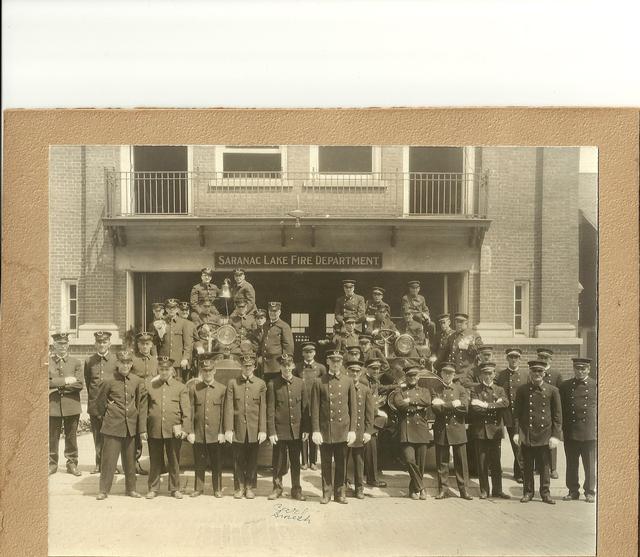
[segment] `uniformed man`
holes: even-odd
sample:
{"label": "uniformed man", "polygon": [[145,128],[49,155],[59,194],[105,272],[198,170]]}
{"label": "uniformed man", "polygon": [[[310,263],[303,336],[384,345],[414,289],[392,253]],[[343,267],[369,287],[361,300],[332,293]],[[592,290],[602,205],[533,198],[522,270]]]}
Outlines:
{"label": "uniformed man", "polygon": [[335,319],[340,328],[347,317],[354,317],[356,325],[365,322],[365,314],[366,306],[364,297],[355,293],[355,281],[350,279],[346,279],[342,281],[344,295],[339,297],[336,301],[335,308]]}
{"label": "uniformed man", "polygon": [[[541,347],[537,349],[537,359],[546,363],[544,378],[545,382],[559,389],[563,382],[562,374],[551,368],[551,362],[553,358],[553,350],[545,347]],[[550,475],[551,479],[558,479],[559,477],[557,470],[557,447],[551,449],[551,471]]]}
{"label": "uniformed man", "polygon": [[199,314],[203,312],[203,305],[205,301],[211,302],[212,306],[214,301],[219,294],[219,288],[212,282],[213,276],[213,271],[210,267],[206,267],[201,270],[201,282],[192,287],[190,297],[190,303],[192,308],[191,317],[192,321],[197,322],[198,320]]}
{"label": "uniformed man", "polygon": [[469,380],[472,368],[476,362],[479,347],[482,346],[482,340],[475,330],[469,327],[468,320],[468,314],[462,313],[454,313],[455,331],[449,338],[448,352],[450,361],[455,365],[456,371],[455,379],[461,382],[465,385],[470,384]]}
{"label": "uniformed man", "polygon": [[467,389],[459,383],[453,381],[456,369],[452,362],[444,362],[441,366],[442,385],[434,390],[432,397],[432,407],[435,417],[433,431],[436,448],[436,461],[438,469],[438,484],[439,492],[435,499],[443,499],[451,495],[448,489],[449,463],[450,446],[453,450],[455,474],[461,498],[468,500],[473,498],[468,494],[469,476],[467,462],[465,419],[468,411],[469,397]]}
{"label": "uniformed man", "polygon": [[302,442],[307,440],[309,435],[309,423],[305,417],[305,410],[308,406],[307,393],[303,380],[294,375],[295,365],[292,356],[285,353],[278,357],[281,367],[281,375],[268,383],[267,388],[267,433],[273,449],[273,490],[267,499],[274,500],[282,496],[283,490],[283,477],[287,472],[287,454],[291,467],[291,498],[300,501],[305,501],[300,482],[300,462]]}
{"label": "uniformed man", "polygon": [[522,503],[530,502],[534,494],[534,470],[536,463],[540,478],[540,493],[543,503],[556,504],[550,495],[550,449],[557,446],[562,436],[562,411],[559,389],[544,382],[545,362],[537,360],[528,361],[529,369],[529,382],[517,388],[513,409],[514,425],[518,431],[513,440],[519,445],[522,451],[524,470],[524,481]]}
{"label": "uniformed man", "polygon": [[154,320],[161,320],[165,318],[165,315],[164,304],[160,302],[154,302],[151,307],[152,307],[153,316]]}
{"label": "uniformed man", "polygon": [[168,299],[165,303],[165,309],[167,313],[167,318],[164,332],[158,330],[156,334],[158,349],[158,355],[167,357],[175,362],[175,368],[181,370],[176,375],[176,380],[183,382],[182,371],[188,370],[192,356],[193,338],[193,332],[189,323],[184,319],[178,315],[179,307],[179,302],[175,299]]}
{"label": "uniformed man", "polygon": [[196,326],[207,323],[205,324],[221,325],[222,321],[219,313],[213,304],[208,300],[204,300],[201,305],[201,310],[199,314],[195,317],[192,312],[191,317]]}
{"label": "uniformed man", "polygon": [[[267,331],[267,311],[263,309],[256,309],[255,314],[255,328],[249,332],[248,337],[254,349],[254,352],[258,353],[259,351]],[[261,375],[262,370],[257,367],[257,373]]]}
{"label": "uniformed man", "polygon": [[100,386],[103,380],[111,378],[116,369],[117,358],[110,350],[110,343],[111,333],[107,331],[96,331],[94,335],[96,352],[87,358],[84,365],[84,378],[88,396],[87,411],[89,415],[95,450],[95,467],[91,474],[100,473],[101,454],[103,437],[101,433],[102,417],[98,412],[96,402]]}
{"label": "uniformed man", "polygon": [[382,362],[377,358],[370,358],[365,361],[365,371],[360,380],[369,387],[375,404],[374,425],[374,429],[370,441],[364,446],[364,471],[367,485],[382,488],[387,486],[386,482],[378,479],[378,447],[377,442],[378,436],[378,432],[385,427],[388,417],[386,413],[379,406],[378,397],[383,396],[380,390],[381,386],[379,378],[382,372]]}
{"label": "uniformed man", "polygon": [[187,388],[184,384],[176,380],[174,376],[173,360],[167,356],[159,356],[158,360],[159,370],[159,376],[150,380],[147,384],[148,392],[148,404],[147,433],[142,433],[141,438],[148,441],[150,464],[147,499],[152,499],[157,496],[160,485],[160,475],[163,468],[165,454],[167,459],[169,478],[169,490],[172,496],[178,499],[182,499],[182,493],[180,489],[180,451],[182,442],[191,432],[191,421],[189,398]]}
{"label": "uniformed man", "polygon": [[372,337],[375,338],[379,333],[380,329],[385,329],[395,331],[397,331],[397,328],[395,324],[392,320],[389,313],[385,310],[379,310],[374,313],[374,320],[370,327]]}
{"label": "uniformed man", "polygon": [[241,298],[236,301],[236,306],[230,317],[229,322],[236,330],[240,338],[243,339],[249,338],[252,332],[256,329],[257,325],[254,314],[248,313],[248,302]]}
{"label": "uniformed man", "polygon": [[266,332],[262,340],[260,351],[262,362],[264,379],[269,380],[274,376],[279,374],[280,368],[277,358],[284,353],[294,354],[294,341],[291,327],[280,318],[281,312],[281,302],[277,302],[271,301],[268,305],[269,322],[266,326]]}
{"label": "uniformed man", "polygon": [[407,283],[408,293],[404,294],[401,299],[401,307],[403,314],[407,310],[411,311],[416,321],[422,324],[426,335],[430,338],[435,332],[435,327],[431,320],[429,308],[424,297],[420,293],[420,281],[416,280],[412,280]]}
{"label": "uniformed man", "polygon": [[562,500],[579,500],[579,461],[581,457],[585,476],[583,487],[586,502],[595,503],[595,480],[597,405],[597,384],[595,380],[589,377],[591,360],[587,358],[572,358],[574,374],[574,378],[564,382],[560,388],[560,394],[562,403],[564,446],[567,466],[566,471],[566,485],[569,493]]}
{"label": "uniformed man", "polygon": [[132,353],[120,350],[117,354],[116,370],[112,377],[104,380],[100,386],[96,403],[98,413],[102,418],[101,432],[103,436],[103,441],[99,490],[96,500],[105,500],[111,489],[118,458],[120,456],[125,476],[125,491],[127,496],[137,498],[142,497],[136,490],[136,439],[147,431],[147,394],[144,380],[131,372],[133,362]]}
{"label": "uniformed man", "polygon": [[[311,424],[310,404],[312,387],[316,379],[326,373],[326,367],[315,360],[316,352],[316,345],[312,342],[305,342],[302,346],[302,352],[303,360],[296,365],[295,375],[303,380],[306,396],[307,406],[303,409],[305,422]],[[317,448],[308,435],[302,442],[302,460],[301,469],[304,470],[308,467],[312,470],[316,470],[317,456]]]}
{"label": "uniformed man", "polygon": [[373,331],[377,313],[382,313],[390,316],[391,310],[389,304],[383,300],[385,289],[375,285],[372,289],[372,299],[366,302],[365,312],[366,332],[370,333]]}
{"label": "uniformed man", "polygon": [[522,475],[523,465],[522,456],[520,448],[514,441],[514,435],[518,433],[514,426],[513,417],[513,407],[516,392],[519,386],[527,383],[528,374],[520,370],[520,363],[522,352],[519,348],[512,348],[505,349],[507,363],[507,367],[499,372],[496,378],[496,384],[504,389],[509,405],[503,411],[503,420],[508,433],[512,450],[514,457],[513,472],[514,480],[519,483],[523,482]]}
{"label": "uniformed man", "polygon": [[343,365],[345,368],[347,364],[354,361],[362,361],[363,357],[363,351],[359,345],[354,345],[352,346],[348,346],[343,353]]}
{"label": "uniformed man", "polygon": [[[330,503],[332,491],[336,502],[346,504],[345,489],[346,463],[346,454],[347,446],[355,442],[356,434],[357,414],[354,410],[357,404],[355,387],[352,379],[342,373],[343,354],[338,350],[332,349],[327,352],[328,373],[317,379],[312,387],[311,408],[312,430],[312,440],[316,445],[320,445],[323,495],[320,504]],[[335,463],[335,476],[332,470],[332,463]]]}
{"label": "uniformed man", "polygon": [[408,334],[414,339],[415,345],[412,351],[404,357],[411,358],[419,358],[419,353],[416,347],[425,345],[426,339],[423,325],[414,319],[414,312],[408,308],[403,311],[403,316],[404,320],[398,325],[398,332],[401,334]]}
{"label": "uniformed man", "polygon": [[433,441],[433,435],[428,425],[426,413],[432,404],[431,395],[428,389],[418,386],[417,380],[420,367],[414,363],[410,363],[403,368],[405,375],[405,386],[398,389],[392,395],[393,404],[398,410],[398,418],[399,438],[401,449],[401,457],[406,467],[410,477],[409,490],[409,497],[415,500],[428,498],[423,480],[428,444]]}
{"label": "uniformed man", "polygon": [[450,314],[444,313],[439,315],[437,319],[439,330],[435,338],[434,347],[434,351],[437,358],[437,363],[439,364],[449,359],[449,351],[450,337],[455,333],[451,326]]}
{"label": "uniformed man", "polygon": [[234,276],[235,284],[232,288],[232,298],[235,304],[240,300],[244,300],[247,304],[246,313],[253,314],[256,308],[255,299],[256,301],[255,289],[245,278],[245,270],[239,268],[234,270]]}
{"label": "uniformed man", "polygon": [[[508,407],[509,402],[503,388],[494,384],[495,374],[495,362],[483,362],[480,366],[480,383],[471,388],[469,412],[470,421],[469,430],[470,435],[475,441],[477,456],[477,468],[480,487],[480,499],[486,499],[490,493],[492,497],[510,499],[509,495],[503,492],[502,483],[501,450],[501,442],[504,424],[503,419],[503,410]],[[489,490],[489,471],[491,475],[491,483],[492,491]]]}
{"label": "uniformed man", "polygon": [[372,343],[372,338],[370,334],[359,334],[359,344],[362,351],[362,361],[366,362],[372,359],[377,359],[380,361],[383,371],[387,371],[389,368],[389,364],[382,351],[378,346]]}
{"label": "uniformed man", "polygon": [[79,360],[68,355],[68,349],[69,345],[68,334],[59,332],[52,335],[53,345],[53,354],[49,359],[48,369],[49,373],[49,475],[57,472],[59,452],[59,441],[63,426],[65,434],[65,445],[64,452],[67,472],[75,476],[80,476],[81,472],[77,469],[78,459],[77,431],[81,410],[80,393],[84,386],[81,364]]}
{"label": "uniformed man", "polygon": [[356,416],[355,441],[347,448],[347,466],[351,460],[353,465],[354,489],[354,494],[357,499],[364,499],[364,449],[371,440],[374,430],[375,403],[368,385],[361,380],[364,368],[364,361],[353,361],[346,364],[347,372],[353,381],[356,393],[356,406],[354,412]]}
{"label": "uniformed man", "polygon": [[227,385],[224,413],[224,426],[226,442],[233,443],[234,473],[234,498],[239,499],[243,498],[254,499],[257,480],[257,457],[259,445],[267,439],[266,414],[266,385],[264,381],[254,375],[256,360],[252,354],[246,354],[241,358],[242,372],[238,379],[232,378]]}
{"label": "uniformed man", "polygon": [[[196,323],[190,319],[191,314],[189,302],[183,301],[179,301],[179,310],[178,315],[185,321],[184,326],[187,330],[187,333],[194,342],[197,338],[196,330],[197,326]],[[189,360],[189,364],[187,368],[182,370],[182,379],[185,383],[196,374],[197,362],[193,362],[193,354],[191,354]]]}
{"label": "uniformed man", "polygon": [[355,329],[356,322],[356,318],[352,316],[347,316],[343,322],[343,327],[337,330],[332,339],[332,343],[334,347],[344,353],[346,353],[350,348],[355,347],[359,348],[359,336]]}
{"label": "uniformed man", "polygon": [[204,492],[206,468],[210,468],[212,472],[213,495],[217,498],[222,498],[222,452],[225,441],[223,422],[223,411],[226,392],[226,387],[221,383],[215,381],[215,354],[207,351],[198,356],[199,363],[200,377],[189,382],[187,386],[191,410],[192,428],[186,439],[193,445],[194,455],[195,478],[194,489],[190,497],[198,497]]}

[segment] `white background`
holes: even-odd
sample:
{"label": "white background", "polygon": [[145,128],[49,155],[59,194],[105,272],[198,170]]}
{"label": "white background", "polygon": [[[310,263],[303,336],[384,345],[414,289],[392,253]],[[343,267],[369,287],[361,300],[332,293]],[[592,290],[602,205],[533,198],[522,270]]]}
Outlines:
{"label": "white background", "polygon": [[3,2],[3,108],[100,107],[203,107],[226,106],[275,107],[380,106],[484,106],[529,105],[560,106],[581,105],[640,106],[640,74],[638,66],[640,10],[636,1],[509,0],[387,1],[309,1],[99,0],[7,0]]}

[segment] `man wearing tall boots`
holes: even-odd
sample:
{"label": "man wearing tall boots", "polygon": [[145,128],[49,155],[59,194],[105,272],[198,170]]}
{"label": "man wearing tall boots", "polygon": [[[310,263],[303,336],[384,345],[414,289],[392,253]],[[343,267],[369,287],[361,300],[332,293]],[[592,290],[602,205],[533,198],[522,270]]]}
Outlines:
{"label": "man wearing tall boots", "polygon": [[540,475],[540,493],[543,503],[556,504],[550,495],[550,473],[551,449],[557,446],[562,437],[562,413],[559,389],[544,382],[545,362],[537,360],[528,361],[529,369],[529,382],[517,388],[513,409],[514,425],[518,431],[513,440],[521,446],[524,467],[522,504],[532,500],[534,493],[534,471],[536,467]]}
{"label": "man wearing tall boots", "polygon": [[102,418],[101,432],[103,436],[103,441],[99,490],[96,500],[105,500],[110,492],[118,459],[120,455],[125,476],[125,488],[127,496],[138,498],[142,497],[136,490],[136,438],[146,432],[147,423],[147,394],[144,380],[131,372],[133,361],[131,353],[127,351],[119,351],[117,355],[116,371],[112,377],[102,382],[96,403],[98,413]]}
{"label": "man wearing tall boots", "polygon": [[387,422],[388,416],[384,411],[378,408],[377,400],[380,395],[380,382],[379,377],[382,372],[382,362],[377,358],[370,358],[364,362],[366,367],[360,380],[368,386],[371,392],[374,404],[374,426],[372,435],[370,441],[364,445],[364,470],[367,486],[383,488],[387,486],[386,482],[379,479],[378,460],[378,431],[384,428]]}
{"label": "man wearing tall boots", "polygon": [[567,465],[566,472],[566,485],[569,493],[562,500],[579,500],[579,461],[581,457],[585,475],[583,487],[586,502],[595,503],[595,480],[597,408],[597,384],[595,380],[589,377],[591,360],[587,358],[573,358],[574,378],[564,382],[560,388],[560,393],[564,418],[563,423],[564,447]]}
{"label": "man wearing tall boots", "polygon": [[182,440],[186,438],[191,431],[192,424],[188,392],[185,385],[174,377],[175,373],[173,360],[167,356],[158,357],[159,375],[148,382],[148,406],[147,433],[141,433],[141,438],[148,441],[150,464],[147,499],[152,499],[157,496],[160,485],[160,478],[166,454],[169,477],[169,490],[172,496],[178,499],[184,498],[180,489],[180,464],[179,459]]}
{"label": "man wearing tall boots", "polygon": [[242,372],[238,378],[232,378],[227,385],[224,412],[225,441],[233,444],[234,472],[234,498],[239,499],[243,498],[254,499],[257,480],[257,457],[259,445],[267,439],[266,414],[266,385],[264,381],[254,375],[256,360],[254,354],[246,354],[241,357]]}
{"label": "man wearing tall boots", "polygon": [[[545,362],[546,366],[543,380],[549,384],[554,386],[559,389],[564,381],[561,374],[557,370],[552,369],[551,364],[553,357],[553,350],[545,347],[541,347],[537,349],[537,360]],[[551,469],[550,475],[551,479],[558,479],[559,477],[557,470],[557,447],[551,449],[550,465]]]}
{"label": "man wearing tall boots", "polygon": [[504,409],[502,414],[504,423],[509,437],[510,443],[514,457],[513,472],[513,477],[516,482],[521,484],[523,481],[522,476],[523,464],[521,450],[519,446],[514,442],[514,437],[517,432],[513,424],[513,406],[517,389],[521,385],[527,383],[528,377],[528,373],[520,369],[520,363],[522,351],[517,348],[507,348],[505,351],[507,362],[507,367],[499,372],[494,383],[504,389],[508,403],[508,407]]}
{"label": "man wearing tall boots", "polygon": [[309,424],[305,419],[305,410],[308,406],[307,395],[303,380],[294,375],[295,364],[291,355],[283,353],[279,358],[281,369],[281,376],[274,379],[267,384],[267,433],[273,449],[273,490],[267,499],[274,500],[282,496],[283,490],[283,477],[287,472],[287,457],[291,466],[291,498],[300,501],[307,500],[302,493],[300,481],[300,462],[302,442],[308,438],[309,432]]}
{"label": "man wearing tall boots", "polygon": [[[339,350],[333,349],[327,351],[328,373],[316,380],[312,388],[311,406],[312,440],[316,445],[320,445],[323,495],[320,504],[330,503],[332,493],[336,502],[346,504],[347,500],[345,495],[346,457],[347,446],[354,443],[356,438],[357,413],[355,409],[357,405],[355,386],[351,378],[343,374],[342,364],[343,356]],[[333,475],[332,466],[335,462],[335,475]]]}
{"label": "man wearing tall boots", "polygon": [[466,446],[467,438],[465,426],[466,415],[468,411],[469,397],[467,389],[457,382],[453,382],[456,371],[456,365],[450,362],[444,362],[441,366],[442,385],[436,388],[432,394],[432,408],[436,417],[434,422],[433,431],[436,448],[436,461],[438,469],[438,484],[439,492],[435,499],[442,499],[450,496],[448,485],[450,447],[453,451],[454,464],[456,478],[461,498],[468,500],[472,499],[468,492],[469,478]]}
{"label": "man wearing tall boots", "polygon": [[78,459],[77,432],[79,417],[82,411],[80,399],[80,393],[84,386],[81,364],[78,359],[69,356],[68,352],[69,342],[67,333],[57,333],[52,335],[53,345],[53,354],[49,359],[48,369],[49,375],[49,475],[57,472],[59,453],[59,440],[64,426],[65,440],[64,456],[65,454],[67,472],[75,476],[80,476],[81,472],[77,469]]}

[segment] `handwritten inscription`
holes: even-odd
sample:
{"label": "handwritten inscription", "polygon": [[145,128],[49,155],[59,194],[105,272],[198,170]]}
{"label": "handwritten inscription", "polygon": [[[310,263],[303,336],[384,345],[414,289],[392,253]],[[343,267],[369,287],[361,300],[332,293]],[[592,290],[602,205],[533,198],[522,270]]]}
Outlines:
{"label": "handwritten inscription", "polygon": [[272,517],[275,518],[310,524],[311,520],[309,512],[307,508],[290,507],[278,502],[274,507]]}

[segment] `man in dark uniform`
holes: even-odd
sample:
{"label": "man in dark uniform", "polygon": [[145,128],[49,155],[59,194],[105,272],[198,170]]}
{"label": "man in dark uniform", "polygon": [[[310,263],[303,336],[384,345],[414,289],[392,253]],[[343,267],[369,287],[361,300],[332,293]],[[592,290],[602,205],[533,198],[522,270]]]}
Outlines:
{"label": "man in dark uniform", "polygon": [[362,351],[362,361],[366,362],[371,359],[377,359],[380,361],[383,371],[387,371],[389,368],[389,364],[382,351],[378,346],[372,343],[372,338],[370,334],[361,334],[359,337],[359,344]]}
{"label": "man in dark uniform", "polygon": [[205,323],[209,324],[220,325],[222,322],[219,312],[217,310],[209,300],[204,300],[201,305],[201,309],[200,313],[194,316],[194,311],[191,315],[191,318],[196,327],[200,325]]}
{"label": "man in dark uniform", "polygon": [[386,413],[378,407],[378,397],[382,394],[380,391],[381,384],[379,378],[381,374],[382,362],[377,358],[369,358],[365,363],[366,368],[360,380],[369,387],[373,398],[375,407],[374,418],[374,429],[370,441],[364,446],[364,469],[367,485],[382,488],[387,486],[386,482],[378,479],[378,446],[377,442],[379,430],[385,427],[388,417]]}
{"label": "man in dark uniform", "polygon": [[257,457],[259,445],[266,440],[266,385],[264,381],[254,375],[256,360],[252,354],[246,354],[241,358],[242,372],[238,378],[231,379],[227,385],[224,413],[224,426],[226,442],[233,444],[234,471],[234,498],[241,500],[243,496],[249,499],[254,499],[257,480]]}
{"label": "man in dark uniform", "polygon": [[232,313],[229,319],[229,323],[235,328],[240,338],[243,339],[249,338],[252,332],[256,329],[257,325],[254,314],[248,313],[248,302],[241,298],[237,300],[235,309]]}
{"label": "man in dark uniform", "polygon": [[569,492],[562,500],[579,500],[579,460],[582,459],[585,476],[583,487],[586,502],[595,503],[595,480],[597,408],[597,384],[595,380],[589,377],[591,360],[587,358],[573,358],[574,378],[564,382],[560,388],[560,394],[562,403],[564,446],[567,464],[566,473],[566,485]]}
{"label": "man in dark uniform", "polygon": [[456,374],[454,378],[457,382],[461,382],[465,386],[471,386],[471,382],[472,369],[476,362],[479,347],[482,346],[482,340],[475,330],[469,327],[468,320],[468,315],[464,313],[454,313],[455,331],[449,338],[448,352],[449,356],[449,361],[455,365],[456,370]]}
{"label": "man in dark uniform", "polygon": [[[537,359],[546,363],[544,378],[545,382],[559,389],[564,381],[561,374],[555,370],[551,368],[551,362],[553,358],[553,350],[545,347],[537,348]],[[558,479],[559,477],[557,470],[557,447],[551,449],[551,471],[550,475],[551,479]]]}
{"label": "man in dark uniform", "polygon": [[[263,339],[267,331],[267,311],[263,309],[256,309],[255,314],[255,328],[249,332],[248,337],[253,347],[254,352],[258,353],[262,344]],[[257,369],[258,374],[262,373],[262,369]]]}
{"label": "man in dark uniform", "polygon": [[250,314],[253,314],[256,308],[256,296],[254,287],[245,279],[245,273],[244,269],[238,269],[240,268],[234,270],[234,276],[235,284],[232,288],[231,295],[235,304],[240,300],[244,300],[247,304],[246,312]]}
{"label": "man in dark uniform", "polygon": [[507,360],[507,367],[499,372],[496,379],[496,384],[504,389],[509,405],[503,411],[503,421],[508,433],[512,450],[514,457],[513,472],[514,480],[519,483],[523,482],[522,476],[523,466],[522,456],[520,447],[514,441],[514,435],[518,433],[513,424],[513,407],[516,392],[519,386],[527,383],[528,374],[520,370],[520,362],[522,351],[517,348],[507,348],[505,352]]}
{"label": "man in dark uniform", "polygon": [[57,472],[59,452],[59,441],[63,426],[65,434],[65,445],[64,454],[67,461],[67,472],[75,476],[80,476],[81,472],[77,469],[78,459],[77,431],[81,410],[80,393],[84,386],[81,364],[79,360],[68,355],[69,342],[67,333],[57,333],[52,335],[53,345],[53,354],[49,359],[48,369],[49,373],[49,475]]}
{"label": "man in dark uniform", "polygon": [[363,357],[363,351],[359,345],[351,345],[346,348],[346,350],[343,350],[343,365],[345,368],[347,364],[354,361],[362,361]]}
{"label": "man in dark uniform", "polygon": [[467,389],[459,383],[453,381],[456,369],[454,364],[450,362],[444,362],[441,367],[441,376],[444,383],[434,391],[431,403],[433,411],[436,417],[434,422],[433,431],[436,448],[436,461],[438,469],[438,484],[439,492],[435,499],[443,499],[450,495],[448,488],[449,464],[449,458],[450,446],[453,450],[455,473],[461,499],[472,500],[467,490],[469,479],[466,448],[467,438],[465,426],[465,419],[468,411],[469,397]]}
{"label": "man in dark uniform", "polygon": [[[185,301],[179,301],[179,310],[178,315],[185,321],[184,326],[187,330],[187,334],[192,338],[192,343],[197,337],[196,330],[197,326],[195,322],[190,319],[190,303]],[[185,383],[196,374],[197,366],[197,362],[193,362],[193,354],[191,354],[189,360],[189,364],[187,368],[182,370],[182,379]]]}
{"label": "man in dark uniform", "polygon": [[[413,500],[427,499],[427,495],[423,480],[428,445],[433,439],[433,435],[428,426],[426,413],[432,404],[431,395],[428,389],[418,386],[417,380],[420,369],[418,365],[411,363],[403,369],[405,376],[405,387],[401,387],[393,393],[393,404],[398,410],[399,415],[398,422],[402,459],[410,476],[409,495]],[[447,453],[447,467],[448,465],[448,451]]]}
{"label": "man in dark uniform", "polygon": [[226,392],[226,386],[214,380],[215,374],[215,354],[208,352],[203,352],[199,357],[200,378],[190,381],[187,386],[191,410],[192,428],[186,439],[193,445],[195,476],[194,489],[190,497],[197,497],[203,494],[205,483],[205,473],[207,468],[211,468],[214,497],[222,498],[222,451],[225,440],[223,424],[223,411]]}
{"label": "man in dark uniform", "polygon": [[141,438],[148,441],[150,464],[147,499],[152,499],[157,496],[160,485],[160,476],[164,463],[165,454],[167,459],[169,478],[169,489],[172,496],[178,499],[182,499],[182,494],[180,490],[180,465],[179,460],[182,440],[186,438],[191,431],[191,421],[189,398],[186,386],[174,378],[173,360],[167,356],[159,356],[158,360],[159,370],[159,376],[147,382],[148,397],[147,433],[141,433]]}
{"label": "man in dark uniform", "polygon": [[309,423],[305,418],[305,410],[308,406],[307,394],[303,380],[294,375],[295,364],[291,355],[284,353],[279,358],[281,369],[281,375],[268,383],[266,399],[267,403],[267,431],[270,442],[273,448],[273,490],[267,499],[274,500],[282,496],[283,488],[283,477],[287,472],[287,454],[291,467],[291,498],[300,501],[305,501],[300,482],[300,461],[302,442],[308,440],[309,430]]}
{"label": "man in dark uniform", "polygon": [[[311,424],[310,404],[312,387],[316,379],[326,373],[326,367],[315,361],[316,349],[316,345],[311,342],[305,342],[302,347],[302,351],[303,361],[298,363],[295,370],[295,375],[303,380],[306,396],[307,406],[303,409],[305,422]],[[302,440],[302,460],[301,469],[304,470],[308,467],[312,470],[316,470],[317,456],[317,447],[308,436]]]}
{"label": "man in dark uniform", "polygon": [[111,378],[116,370],[117,358],[110,350],[110,343],[111,333],[107,331],[96,331],[94,335],[96,352],[87,358],[84,365],[84,377],[88,396],[87,411],[90,417],[91,429],[93,437],[95,450],[95,467],[92,474],[100,472],[102,445],[103,439],[101,431],[102,423],[102,418],[97,409],[96,402],[100,386],[103,380]]}
{"label": "man in dark uniform", "polygon": [[366,332],[370,333],[374,329],[375,317],[377,313],[383,313],[390,316],[391,310],[389,304],[382,299],[385,291],[384,288],[375,285],[372,289],[372,299],[366,302],[365,311]]}
{"label": "man in dark uniform", "polygon": [[164,304],[160,302],[155,302],[151,304],[154,321],[155,320],[161,320],[165,318]]}
{"label": "man in dark uniform", "polygon": [[213,271],[210,267],[206,267],[201,270],[201,282],[192,287],[190,295],[190,302],[192,310],[191,315],[191,320],[197,323],[199,314],[203,312],[203,304],[206,300],[212,304],[220,292],[218,288],[212,281],[213,275]]}
{"label": "man in dark uniform", "polygon": [[448,360],[449,356],[448,350],[449,350],[450,337],[454,334],[454,330],[451,327],[450,315],[447,313],[443,313],[438,316],[437,321],[440,329],[437,333],[435,337],[434,345],[432,349],[436,356],[438,364]]}
{"label": "man in dark uniform", "polygon": [[414,312],[409,309],[405,309],[403,313],[404,320],[398,324],[398,332],[401,334],[407,334],[411,336],[415,342],[414,348],[404,357],[411,358],[419,358],[418,346],[424,346],[426,343],[426,339],[423,325],[414,319]]}
{"label": "man in dark uniform", "polygon": [[341,327],[347,317],[353,317],[358,325],[365,321],[365,314],[366,306],[364,297],[355,293],[355,281],[350,279],[346,279],[342,281],[344,296],[340,296],[336,301],[334,314],[337,324]]}
{"label": "man in dark uniform", "polygon": [[[327,353],[328,373],[317,379],[313,385],[311,402],[312,440],[316,445],[320,445],[323,495],[320,504],[328,504],[333,490],[334,501],[344,504],[348,503],[345,496],[346,457],[347,446],[355,442],[356,434],[357,413],[355,409],[357,404],[355,387],[351,378],[342,374],[343,355],[339,350],[329,350]],[[332,462],[335,462],[335,477],[332,471]]]}
{"label": "man in dark uniform", "polygon": [[266,332],[262,340],[260,351],[262,362],[264,379],[268,381],[271,378],[279,374],[280,368],[277,358],[284,353],[290,354],[294,354],[294,341],[292,331],[290,326],[280,318],[281,312],[281,302],[272,302],[268,303],[269,322],[266,326]]}
{"label": "man in dark uniform", "polygon": [[533,360],[528,362],[529,368],[529,382],[517,388],[513,410],[514,426],[518,431],[513,440],[519,444],[522,451],[524,470],[524,481],[522,503],[530,502],[534,494],[534,469],[536,463],[540,477],[540,493],[543,503],[556,504],[550,495],[550,449],[557,446],[562,436],[562,413],[559,389],[544,382],[545,362]]}
{"label": "man in dark uniform", "polygon": [[175,299],[168,299],[165,303],[165,309],[168,315],[164,331],[157,331],[156,340],[159,356],[164,356],[174,361],[175,371],[182,370],[175,375],[178,381],[183,381],[182,371],[188,369],[192,358],[193,336],[193,332],[189,323],[178,315],[179,307],[179,302]]}
{"label": "man in dark uniform", "polygon": [[469,411],[470,417],[469,434],[474,439],[477,455],[477,467],[480,486],[480,499],[485,499],[490,495],[489,484],[489,471],[491,475],[491,496],[510,500],[510,496],[502,491],[501,442],[504,424],[502,416],[504,409],[508,407],[509,402],[503,388],[494,384],[495,372],[495,362],[485,362],[480,365],[480,383],[471,389]]}
{"label": "man in dark uniform", "polygon": [[103,441],[99,490],[96,500],[106,500],[111,488],[119,455],[124,469],[126,495],[135,498],[142,497],[136,490],[136,439],[146,431],[147,423],[147,394],[144,380],[130,372],[134,361],[129,351],[120,351],[117,355],[117,363],[116,370],[112,377],[104,380],[100,386],[96,404],[98,413],[102,418],[102,429]]}
{"label": "man in dark uniform", "polygon": [[412,280],[407,283],[408,289],[408,293],[404,294],[401,299],[401,309],[403,313],[408,309],[412,312],[415,320],[422,324],[427,338],[431,339],[435,334],[435,325],[431,320],[430,311],[425,299],[420,293],[420,281],[416,280]]}
{"label": "man in dark uniform", "polygon": [[356,322],[356,318],[352,316],[347,316],[343,322],[343,326],[337,330],[332,339],[332,343],[334,347],[344,353],[350,348],[355,346],[359,348],[359,341],[358,334],[355,329]]}

